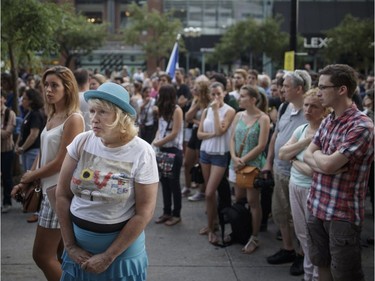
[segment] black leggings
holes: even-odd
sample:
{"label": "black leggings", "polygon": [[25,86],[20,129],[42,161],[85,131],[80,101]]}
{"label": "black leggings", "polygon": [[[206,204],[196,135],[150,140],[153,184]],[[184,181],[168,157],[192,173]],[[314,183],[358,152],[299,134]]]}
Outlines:
{"label": "black leggings", "polygon": [[[172,177],[161,177],[160,181],[162,185],[163,199],[164,209],[163,207],[164,214],[171,215],[176,217],[180,217],[182,205],[181,203],[182,199],[181,197],[180,176],[183,156],[182,155],[182,150],[175,148],[161,148],[160,151],[165,152],[173,153],[176,155],[174,161],[172,172]],[[173,211],[172,208],[172,197],[173,199]]]}

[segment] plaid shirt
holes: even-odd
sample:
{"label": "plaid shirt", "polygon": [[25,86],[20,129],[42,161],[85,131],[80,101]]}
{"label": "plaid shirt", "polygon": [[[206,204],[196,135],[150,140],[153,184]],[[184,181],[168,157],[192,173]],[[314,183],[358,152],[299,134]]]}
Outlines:
{"label": "plaid shirt", "polygon": [[364,205],[371,162],[374,158],[374,123],[353,104],[344,114],[336,119],[333,113],[323,120],[318,131],[314,136],[313,143],[319,147],[323,154],[330,155],[337,151],[346,156],[349,160],[347,164],[348,171],[337,175],[328,175],[315,172],[313,176],[313,180],[307,203],[309,211],[317,218],[328,221],[333,220],[340,220],[347,221],[356,225],[361,225],[364,218]]}

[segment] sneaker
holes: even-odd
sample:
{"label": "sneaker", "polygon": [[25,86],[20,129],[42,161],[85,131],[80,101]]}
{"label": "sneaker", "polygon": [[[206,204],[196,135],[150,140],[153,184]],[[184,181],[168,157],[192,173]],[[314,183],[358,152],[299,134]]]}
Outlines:
{"label": "sneaker", "polygon": [[290,250],[280,249],[278,252],[271,256],[267,257],[267,262],[270,264],[281,264],[293,262],[296,258],[296,254],[294,250]]}
{"label": "sneaker", "polygon": [[190,188],[186,187],[184,187],[181,192],[182,196],[185,197],[189,196],[191,192]]}
{"label": "sneaker", "polygon": [[193,202],[205,200],[205,194],[199,191],[198,191],[193,195],[188,197],[189,202],[190,201],[194,201]]}
{"label": "sneaker", "polygon": [[11,209],[11,205],[5,205],[1,208],[1,212],[4,213],[8,213],[10,210]]}
{"label": "sneaker", "polygon": [[294,276],[298,276],[304,274],[304,269],[303,265],[304,261],[304,256],[297,254],[295,259],[291,267],[290,268],[290,274]]}

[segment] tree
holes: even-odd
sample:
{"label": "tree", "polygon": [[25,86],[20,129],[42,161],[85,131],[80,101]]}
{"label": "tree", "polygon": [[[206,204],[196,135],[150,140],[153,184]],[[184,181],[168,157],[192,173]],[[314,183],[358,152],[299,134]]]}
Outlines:
{"label": "tree", "polygon": [[283,59],[284,53],[288,47],[288,34],[280,31],[280,27],[282,20],[282,17],[268,18],[260,23],[252,18],[249,18],[238,22],[229,28],[226,33],[224,33],[219,42],[215,47],[214,52],[207,57],[210,62],[218,62],[231,65],[237,60],[241,60],[245,58],[250,59],[253,57],[260,57],[264,53],[274,61],[280,63]]}
{"label": "tree", "polygon": [[1,3],[2,14],[1,21],[2,31],[1,35],[2,51],[2,61],[9,61],[10,72],[13,80],[13,91],[15,96],[13,106],[13,111],[18,112],[18,104],[17,80],[20,63],[23,62],[29,65],[37,55],[46,56],[50,57],[52,53],[62,54],[66,59],[66,65],[68,66],[72,58],[78,53],[88,53],[101,45],[106,35],[106,25],[95,25],[88,22],[85,17],[75,13],[72,5],[65,4],[61,5],[47,1],[29,0],[3,0]]}
{"label": "tree", "polygon": [[48,51],[56,50],[56,45],[53,39],[53,35],[54,31],[57,27],[58,23],[53,20],[52,10],[49,3],[42,4],[38,1],[34,0],[3,0],[1,3],[2,14],[1,19],[2,32],[1,33],[2,56],[3,60],[9,60],[11,74],[13,82],[13,92],[15,96],[13,100],[13,109],[17,114],[18,110],[17,80],[18,74],[18,63],[21,58],[32,56],[35,52],[43,50]]}
{"label": "tree", "polygon": [[101,46],[106,38],[108,24],[93,24],[88,22],[86,17],[75,12],[73,6],[65,4],[56,11],[56,16],[61,24],[58,27],[55,33],[56,42],[58,43],[60,53],[65,59],[65,66],[69,66],[74,57],[78,55],[86,55],[90,53]]}
{"label": "tree", "polygon": [[158,65],[160,64],[161,60],[169,56],[171,50],[176,39],[177,34],[181,32],[182,26],[180,20],[172,17],[172,12],[168,12],[163,14],[156,10],[148,11],[146,5],[140,8],[137,4],[133,3],[128,7],[130,15],[129,19],[130,21],[127,27],[122,30],[123,34],[124,42],[129,45],[138,45],[144,50],[148,58],[155,58]]}
{"label": "tree", "polygon": [[320,51],[327,63],[345,63],[350,65],[359,71],[366,73],[373,69],[374,55],[374,21],[371,19],[359,19],[349,15],[347,15],[338,26],[326,31],[325,33],[329,40],[328,46]]}

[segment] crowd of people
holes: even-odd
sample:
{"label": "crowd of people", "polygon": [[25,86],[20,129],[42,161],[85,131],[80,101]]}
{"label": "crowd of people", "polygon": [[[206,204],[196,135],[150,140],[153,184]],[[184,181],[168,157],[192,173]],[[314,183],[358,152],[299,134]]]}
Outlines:
{"label": "crowd of people", "polygon": [[[18,116],[12,109],[14,96],[11,76],[6,73],[2,73],[1,86],[2,113],[1,118],[1,175],[3,191],[2,214],[11,211],[11,197],[37,179],[41,181],[43,198],[39,212],[28,218],[28,222],[38,222],[32,257],[49,280],[108,280],[109,276],[115,280],[145,280],[147,272],[144,229],[153,217],[159,181],[164,205],[155,222],[171,227],[183,221],[183,196],[192,202],[205,201],[206,226],[197,226],[197,234],[206,235],[210,244],[230,243],[231,236],[219,237],[218,189],[225,184],[230,187],[231,202],[245,202],[251,216],[251,236],[241,251],[251,255],[262,245],[262,232],[266,231],[270,216],[278,228],[283,247],[267,258],[269,264],[291,263],[290,275],[303,275],[304,280],[363,280],[359,240],[364,217],[364,204],[369,190],[373,210],[374,110],[374,77],[370,74],[365,81],[359,82],[357,73],[350,66],[337,64],[324,67],[318,74],[304,69],[292,71],[279,70],[273,78],[246,67],[238,68],[230,75],[214,72],[201,75],[198,70],[177,69],[173,77],[158,69],[151,75],[139,70],[132,77],[122,72],[107,76],[81,68],[73,71],[63,66],[50,67],[40,76],[30,74],[19,78]],[[255,167],[258,172],[272,174],[275,186],[243,188],[237,184],[238,172],[246,166]],[[157,152],[173,154],[173,164],[170,174],[158,172]],[[202,180],[196,180],[196,169],[201,173]],[[23,170],[19,178],[15,177],[18,170]]]}

